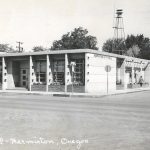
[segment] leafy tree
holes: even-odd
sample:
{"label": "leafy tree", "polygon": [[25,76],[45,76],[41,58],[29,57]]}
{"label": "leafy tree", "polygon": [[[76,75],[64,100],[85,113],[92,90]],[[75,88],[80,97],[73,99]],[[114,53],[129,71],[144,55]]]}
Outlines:
{"label": "leafy tree", "polygon": [[86,29],[84,29],[81,27],[77,28],[75,28],[72,32],[68,32],[68,33],[63,35],[60,40],[58,40],[54,41],[52,47],[49,49],[54,50],[58,50],[75,49],[91,49],[98,50],[97,46],[95,45],[97,45],[97,41],[96,37],[89,35],[88,34],[88,30]]}
{"label": "leafy tree", "polygon": [[144,37],[144,36],[143,34],[137,35],[135,36],[131,34],[132,35],[128,35],[126,39],[126,47],[129,48],[134,47],[132,46],[136,45],[138,46],[140,50],[138,56],[140,58],[146,59],[150,59],[150,39],[148,37]]}
{"label": "leafy tree", "polygon": [[145,37],[144,36],[143,34],[137,35],[135,36],[131,34],[132,35],[128,35],[126,39],[126,45],[127,49],[131,48],[133,45],[137,45],[140,49],[146,48],[144,47],[148,45],[146,44],[149,44],[150,41],[149,38]]}
{"label": "leafy tree", "polygon": [[115,51],[113,51],[114,47],[117,47],[114,49],[119,50],[124,50],[124,54],[129,56],[142,58],[145,59],[150,59],[150,39],[148,37],[144,37],[144,35],[143,34],[137,35],[136,36],[131,34],[132,35],[128,35],[124,42],[120,40],[119,42],[118,40],[118,44],[115,40],[111,39],[109,39],[104,43],[102,48],[103,50],[104,51],[112,53],[115,53]]}
{"label": "leafy tree", "polygon": [[147,46],[145,46],[145,48],[140,51],[140,58],[146,59],[150,60],[150,44],[147,44]]}
{"label": "leafy tree", "polygon": [[103,45],[102,50],[107,52],[114,53],[119,53],[119,50],[123,50],[124,53],[125,51],[125,46],[126,48],[125,43],[122,39],[115,40],[113,39],[108,39]]}
{"label": "leafy tree", "polygon": [[126,51],[126,55],[128,56],[135,57],[139,57],[140,51],[140,47],[139,49],[138,45],[134,45],[130,48],[128,48],[130,49]]}
{"label": "leafy tree", "polygon": [[32,50],[35,52],[44,51],[46,51],[46,48],[45,48],[41,46],[35,46],[35,48],[34,46]]}
{"label": "leafy tree", "polygon": [[14,52],[15,50],[10,46],[8,45],[10,44],[0,44],[0,52],[8,52],[6,53],[10,52]]}

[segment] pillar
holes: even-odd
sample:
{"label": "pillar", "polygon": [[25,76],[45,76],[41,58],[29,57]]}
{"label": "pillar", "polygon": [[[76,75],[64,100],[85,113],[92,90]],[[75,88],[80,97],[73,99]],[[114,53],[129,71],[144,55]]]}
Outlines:
{"label": "pillar", "polygon": [[87,78],[88,74],[87,75],[89,65],[87,53],[85,53],[85,93],[89,92],[88,91],[87,87],[88,77]]}
{"label": "pillar", "polygon": [[127,80],[125,70],[125,66],[126,68],[125,63],[125,59],[124,59],[120,68],[120,77],[121,81],[124,86],[125,90],[127,87]]}
{"label": "pillar", "polygon": [[49,78],[49,65],[50,67],[49,55],[46,55],[46,91],[48,92]]}
{"label": "pillar", "polygon": [[143,68],[143,64],[141,64],[140,71],[140,76],[142,76],[144,80],[144,74],[144,73],[142,69]]}
{"label": "pillar", "polygon": [[7,69],[6,62],[4,57],[2,57],[2,90],[6,90],[7,86]]}
{"label": "pillar", "polygon": [[67,92],[67,79],[68,67],[69,63],[68,62],[68,54],[65,54],[65,92]]}
{"label": "pillar", "polygon": [[53,79],[52,78],[52,63],[50,59],[50,56],[48,55],[46,55],[46,91],[48,92],[49,91],[48,88],[50,84],[51,84]]}
{"label": "pillar", "polygon": [[32,56],[29,56],[29,86],[28,84],[29,91],[31,91],[31,87],[33,83],[33,78],[34,70],[33,66],[34,68],[33,63]]}
{"label": "pillar", "polygon": [[67,85],[71,83],[71,75],[69,67],[69,63],[68,54],[65,54],[65,92],[67,92]]}
{"label": "pillar", "polygon": [[131,83],[134,84],[134,69],[133,66],[131,72],[132,76],[131,79]]}
{"label": "pillar", "polygon": [[144,73],[144,81],[149,84],[150,87],[150,64],[148,63]]}

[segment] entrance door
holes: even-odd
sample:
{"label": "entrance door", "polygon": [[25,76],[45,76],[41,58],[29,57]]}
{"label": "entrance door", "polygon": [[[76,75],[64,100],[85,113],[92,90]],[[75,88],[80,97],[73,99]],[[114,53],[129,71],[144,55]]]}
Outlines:
{"label": "entrance door", "polygon": [[21,87],[27,87],[28,85],[28,69],[21,69]]}
{"label": "entrance door", "polygon": [[[14,83],[15,87],[19,87],[20,85],[20,62],[18,61],[13,61],[12,64],[12,72],[13,78],[12,83],[14,79]],[[9,86],[9,85],[8,84],[8,86]]]}

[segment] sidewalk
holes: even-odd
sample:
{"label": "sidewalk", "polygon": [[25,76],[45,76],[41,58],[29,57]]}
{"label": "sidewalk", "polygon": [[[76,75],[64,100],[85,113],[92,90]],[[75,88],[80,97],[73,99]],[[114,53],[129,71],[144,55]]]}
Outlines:
{"label": "sidewalk", "polygon": [[12,90],[5,90],[1,91],[0,89],[0,94],[6,93],[9,94],[7,93],[14,94],[28,94],[28,95],[32,94],[35,95],[33,94],[38,95],[44,95],[65,97],[100,97],[114,95],[124,94],[137,92],[148,91],[150,90],[150,87],[146,87],[148,88],[141,88],[129,89],[121,90],[117,90],[113,92],[109,92],[108,94],[106,93],[72,93],[66,92],[68,93],[60,92],[48,92],[32,91],[28,91]]}

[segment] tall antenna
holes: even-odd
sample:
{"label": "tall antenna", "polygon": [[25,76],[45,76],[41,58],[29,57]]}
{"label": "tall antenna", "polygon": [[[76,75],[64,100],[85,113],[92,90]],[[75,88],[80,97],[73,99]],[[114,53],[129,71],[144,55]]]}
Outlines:
{"label": "tall antenna", "polygon": [[119,49],[120,44],[124,43],[125,39],[125,34],[124,30],[123,17],[122,18],[123,10],[121,9],[117,9],[115,15],[115,21],[113,29],[114,27],[114,34],[113,41],[112,52],[123,55],[124,54],[124,50]]}

